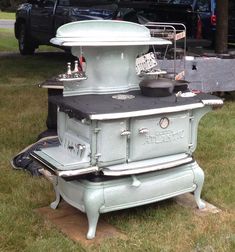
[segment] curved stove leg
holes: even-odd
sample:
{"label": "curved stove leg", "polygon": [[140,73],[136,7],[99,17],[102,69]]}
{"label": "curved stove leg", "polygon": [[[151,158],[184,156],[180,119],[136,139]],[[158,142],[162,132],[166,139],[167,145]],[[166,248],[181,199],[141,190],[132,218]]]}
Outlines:
{"label": "curved stove leg", "polygon": [[194,192],[194,197],[196,202],[199,209],[201,209],[205,208],[206,204],[201,200],[201,193],[204,181],[204,173],[202,169],[197,165],[196,169],[194,170],[195,178],[195,182],[197,187]]}
{"label": "curved stove leg", "polygon": [[61,196],[58,188],[57,185],[58,184],[57,177],[54,177],[52,182],[53,184],[54,189],[56,198],[55,201],[50,204],[50,206],[52,209],[56,209],[58,206],[61,200]]}
{"label": "curved stove leg", "polygon": [[202,209],[206,207],[206,204],[202,201],[200,196],[201,194],[201,189],[203,189],[198,187],[194,192],[194,197],[196,202],[199,209]]}
{"label": "curved stove leg", "polygon": [[86,212],[88,220],[88,224],[89,228],[87,234],[87,239],[93,239],[95,237],[96,229],[99,217],[99,214],[98,209],[90,209]]}
{"label": "curved stove leg", "polygon": [[101,190],[89,190],[85,193],[84,198],[85,211],[88,219],[88,228],[87,239],[92,239],[94,238],[96,233],[96,229],[100,213],[100,209],[101,207],[104,203],[103,191]]}

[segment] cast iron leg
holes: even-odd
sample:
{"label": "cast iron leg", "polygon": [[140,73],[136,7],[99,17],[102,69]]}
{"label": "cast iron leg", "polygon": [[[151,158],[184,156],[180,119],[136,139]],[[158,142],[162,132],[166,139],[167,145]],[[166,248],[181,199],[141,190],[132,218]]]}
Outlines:
{"label": "cast iron leg", "polygon": [[100,208],[103,204],[104,199],[103,198],[102,190],[98,190],[94,191],[90,190],[92,191],[87,191],[85,195],[84,194],[84,199],[85,211],[87,215],[88,221],[88,228],[87,239],[92,239],[95,237],[96,229],[100,213],[99,214]]}
{"label": "cast iron leg", "polygon": [[98,209],[88,209],[86,213],[87,214],[88,222],[89,227],[87,235],[87,239],[93,239],[95,237],[96,229],[99,217],[99,214]]}
{"label": "cast iron leg", "polygon": [[200,195],[201,195],[202,185],[200,189],[200,187],[196,187],[198,188],[194,191],[194,194],[195,200],[199,209],[201,209],[205,208],[206,204],[202,201]]}
{"label": "cast iron leg", "polygon": [[194,192],[194,197],[196,202],[199,209],[201,209],[205,208],[206,204],[201,200],[201,193],[204,181],[204,173],[202,169],[197,165],[198,167],[194,170],[195,174],[195,182],[197,186],[197,187]]}
{"label": "cast iron leg", "polygon": [[61,200],[61,196],[59,192],[59,188],[58,190],[57,185],[58,181],[57,183],[57,177],[53,178],[53,181],[52,181],[55,193],[56,198],[54,202],[51,203],[50,206],[52,209],[56,209],[58,206]]}

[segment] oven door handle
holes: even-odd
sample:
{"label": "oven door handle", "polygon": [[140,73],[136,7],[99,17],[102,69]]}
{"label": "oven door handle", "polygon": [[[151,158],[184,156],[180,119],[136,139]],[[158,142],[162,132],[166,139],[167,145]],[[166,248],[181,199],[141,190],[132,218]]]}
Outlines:
{"label": "oven door handle", "polygon": [[131,135],[131,131],[127,130],[123,130],[121,133],[121,136],[125,136],[129,137]]}
{"label": "oven door handle", "polygon": [[149,129],[147,128],[140,128],[139,130],[139,134],[145,134],[149,133]]}

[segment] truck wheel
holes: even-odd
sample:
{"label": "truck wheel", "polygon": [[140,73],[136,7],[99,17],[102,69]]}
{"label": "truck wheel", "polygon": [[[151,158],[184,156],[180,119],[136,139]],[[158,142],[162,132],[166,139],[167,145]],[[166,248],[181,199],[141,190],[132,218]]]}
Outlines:
{"label": "truck wheel", "polygon": [[27,32],[26,25],[24,24],[20,24],[19,31],[18,44],[20,53],[23,55],[30,55],[34,54],[35,49],[36,47],[32,40],[31,42],[29,36],[28,37]]}

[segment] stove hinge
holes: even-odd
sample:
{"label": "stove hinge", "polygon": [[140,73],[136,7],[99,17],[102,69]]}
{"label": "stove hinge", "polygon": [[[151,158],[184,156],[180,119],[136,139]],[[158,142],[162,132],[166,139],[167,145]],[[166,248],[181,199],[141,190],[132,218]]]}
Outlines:
{"label": "stove hinge", "polygon": [[94,133],[96,134],[100,132],[101,130],[101,128],[97,128],[99,127],[95,128],[94,129]]}
{"label": "stove hinge", "polygon": [[192,131],[193,126],[194,125],[192,125],[195,118],[194,116],[190,115],[189,118],[190,125],[189,128],[190,126],[189,131],[190,135],[189,144],[188,146],[190,150],[191,149],[194,147],[193,140],[193,134],[192,136],[193,132],[193,129]]}
{"label": "stove hinge", "polygon": [[101,157],[101,153],[96,153],[94,156],[95,162],[98,167],[99,158]]}

